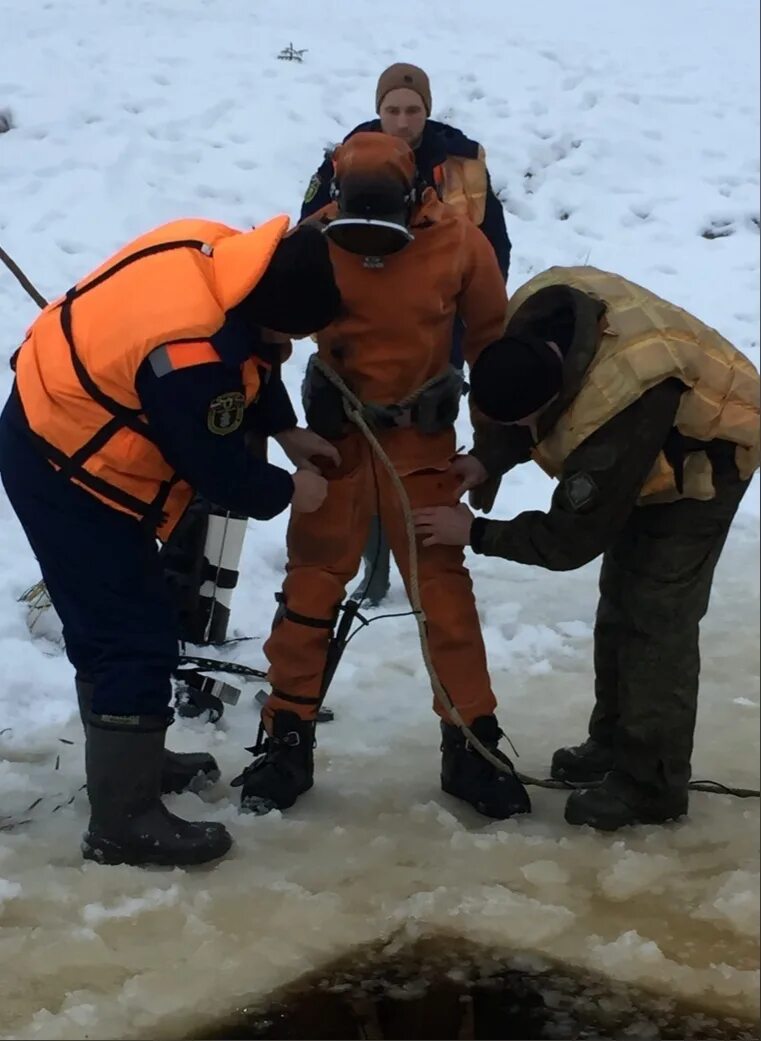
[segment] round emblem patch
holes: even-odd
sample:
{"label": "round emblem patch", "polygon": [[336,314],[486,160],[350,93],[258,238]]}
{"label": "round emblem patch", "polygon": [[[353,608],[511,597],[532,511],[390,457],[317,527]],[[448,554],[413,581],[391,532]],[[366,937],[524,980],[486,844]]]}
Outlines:
{"label": "round emblem patch", "polygon": [[245,398],[243,393],[236,391],[216,396],[210,403],[207,415],[207,427],[213,433],[219,435],[230,434],[239,428],[242,424],[245,412]]}

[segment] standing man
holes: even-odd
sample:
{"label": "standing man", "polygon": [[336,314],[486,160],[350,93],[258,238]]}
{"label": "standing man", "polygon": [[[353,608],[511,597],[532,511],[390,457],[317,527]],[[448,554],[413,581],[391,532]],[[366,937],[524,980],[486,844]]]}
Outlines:
{"label": "standing man", "polygon": [[525,512],[506,522],[475,518],[465,505],[444,509],[434,504],[417,512],[418,529],[429,546],[468,545],[477,553],[555,570],[572,570],[603,554],[594,638],[595,701],[586,742],[554,753],[552,776],[577,783],[601,781],[601,786],[572,793],[564,811],[568,823],[610,830],[634,823],[660,823],[686,814],[698,694],[700,622],[708,607],[714,571],[734,516],[759,461],[759,375],[751,363],[720,334],[680,308],[620,276],[587,267],[555,267],[532,278],[511,299],[505,336],[482,353],[471,373],[471,398],[489,421],[479,428],[472,454],[456,462],[469,488],[531,457],[559,481],[549,512]]}
{"label": "standing man", "polygon": [[[343,140],[361,132],[382,132],[401,139],[413,149],[418,175],[426,184],[435,188],[440,198],[478,226],[492,246],[503,278],[507,281],[511,249],[502,206],[492,188],[483,147],[458,129],[430,118],[432,107],[432,96],[429,78],[423,69],[407,63],[396,63],[387,68],[378,79],[375,100],[376,118],[358,125]],[[331,184],[335,173],[332,147],[309,183],[301,210],[302,221],[331,203]]]}
{"label": "standing man", "polygon": [[[506,305],[505,285],[489,243],[472,222],[441,203],[432,188],[419,186],[413,151],[402,140],[385,134],[357,133],[336,151],[336,200],[316,217],[330,240],[330,252],[343,302],[342,312],[317,338],[319,358],[342,378],[360,400],[413,505],[456,503],[459,479],[450,472],[462,376],[449,362],[455,316],[464,319],[464,354],[469,363],[503,330]],[[306,380],[307,421],[340,452],[340,467],[327,466],[328,498],[311,516],[293,514],[288,533],[288,561],[279,617],[265,646],[272,692],[262,714],[267,737],[260,756],[240,776],[243,810],[288,809],[313,783],[314,720],[321,701],[331,635],[348,581],[356,570],[373,516],[380,516],[402,575],[409,579],[408,541],[401,504],[386,469],[377,465],[364,435],[346,421],[342,397],[313,365]],[[501,735],[470,578],[460,549],[433,547],[419,551],[419,584],[434,666],[465,723],[495,753]],[[434,707],[442,719],[442,787],[492,818],[505,818],[531,809],[527,793],[512,771],[501,771],[472,750],[441,704]]]}
{"label": "standing man", "polygon": [[[479,227],[492,246],[504,281],[507,281],[511,249],[502,206],[492,188],[483,147],[454,127],[431,119],[432,99],[430,81],[423,69],[411,64],[395,63],[381,74],[376,89],[375,106],[378,117],[354,128],[344,140],[359,132],[381,132],[402,139],[413,149],[419,178],[422,182],[435,188],[440,198]],[[387,595],[389,584],[389,549],[377,517],[371,524],[371,535],[364,553],[365,576],[353,596],[375,606]],[[330,204],[334,170],[332,148],[309,183],[301,211],[302,221]],[[453,330],[452,361],[461,370],[463,365],[461,324],[456,322]]]}
{"label": "standing man", "polygon": [[[218,773],[211,756],[182,757],[164,750],[165,731],[172,720],[170,676],[179,663],[177,621],[159,562],[156,538],[165,540],[181,518],[195,491],[243,516],[270,519],[291,505],[294,511],[315,511],[325,499],[327,486],[308,459],[315,452],[339,462],[334,449],[315,434],[299,429],[273,357],[269,330],[300,336],[320,329],[334,319],[341,304],[325,240],[317,229],[304,227],[287,236],[288,219],[281,216],[247,233],[205,220],[178,220],[139,237],[48,307],[33,324],[15,358],[16,381],[0,420],[0,472],[6,491],[36,555],[52,602],[62,620],[67,655],[74,666],[86,733],[86,771],[92,818],[83,845],[84,858],[106,863],[184,865],[205,863],[226,854],[232,840],[222,824],[186,821],[169,813],[160,799],[161,791],[176,790],[177,774]],[[247,430],[277,436],[298,470],[292,475],[251,455],[244,444]]]}

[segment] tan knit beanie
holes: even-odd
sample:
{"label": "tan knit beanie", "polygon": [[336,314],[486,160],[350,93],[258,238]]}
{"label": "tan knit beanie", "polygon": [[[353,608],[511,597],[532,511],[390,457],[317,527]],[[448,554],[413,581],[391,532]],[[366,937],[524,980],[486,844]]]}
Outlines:
{"label": "tan knit beanie", "polygon": [[418,94],[423,102],[428,117],[431,113],[432,101],[430,83],[427,74],[420,68],[414,65],[405,63],[396,63],[387,68],[380,76],[376,91],[376,112],[379,113],[384,98],[390,91],[400,88],[406,88],[412,90]]}

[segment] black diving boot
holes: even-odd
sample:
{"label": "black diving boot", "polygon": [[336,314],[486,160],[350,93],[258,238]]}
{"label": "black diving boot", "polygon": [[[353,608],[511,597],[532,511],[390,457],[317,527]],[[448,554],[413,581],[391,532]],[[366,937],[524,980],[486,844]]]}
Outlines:
{"label": "black diving boot", "polygon": [[623,772],[610,771],[598,787],[573,792],[566,801],[565,818],[569,824],[578,826],[586,824],[598,830],[611,831],[633,824],[661,824],[685,815],[688,810],[688,791],[686,786],[670,787],[640,783]]}
{"label": "black diving boot", "polygon": [[241,812],[251,812],[262,815],[274,809],[284,810],[292,806],[298,797],[313,786],[313,754],[315,726],[314,721],[305,721],[293,712],[281,710],[274,712],[271,722],[271,734],[265,734],[262,726],[255,746],[248,750],[258,757],[230,784],[235,787],[241,787]]}
{"label": "black diving boot", "polygon": [[591,738],[589,738],[579,745],[560,748],[554,753],[551,763],[550,775],[553,779],[576,784],[601,781],[607,772],[614,768],[614,752],[609,746],[603,745]]}
{"label": "black diving boot", "polygon": [[221,858],[232,846],[231,836],[222,824],[203,821],[189,822],[170,813],[160,800],[167,718],[155,716],[109,716],[90,713],[86,729],[86,773],[91,812],[89,827],[83,839],[82,852],[85,859],[108,865],[125,864],[138,866],[157,865],[177,867],[202,864]]}
{"label": "black diving boot", "polygon": [[[208,753],[177,753],[165,748],[161,780],[161,794],[179,793],[189,790],[195,792],[203,791],[220,779],[220,770],[214,757]],[[84,727],[92,709],[94,684],[77,676],[75,681],[81,719]]]}
{"label": "black diving boot", "polygon": [[441,723],[442,743],[441,787],[446,792],[469,803],[486,816],[496,819],[505,819],[517,814],[531,812],[531,803],[525,787],[515,774],[511,761],[497,747],[502,734],[495,715],[477,717],[469,727],[475,737],[509,769],[503,772],[479,754],[456,725]]}

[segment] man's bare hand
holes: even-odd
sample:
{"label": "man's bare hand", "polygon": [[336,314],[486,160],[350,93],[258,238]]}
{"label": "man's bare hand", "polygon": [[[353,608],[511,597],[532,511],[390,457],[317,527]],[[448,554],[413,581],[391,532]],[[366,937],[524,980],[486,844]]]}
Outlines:
{"label": "man's bare hand", "polygon": [[309,470],[299,470],[291,476],[294,484],[294,491],[291,504],[293,510],[302,513],[312,513],[321,507],[327,495],[328,483],[324,477]]}
{"label": "man's bare hand", "polygon": [[450,465],[449,472],[460,479],[460,483],[455,493],[458,499],[468,491],[484,482],[488,479],[488,474],[482,463],[475,456],[469,455],[457,455]]}
{"label": "man's bare hand", "polygon": [[413,513],[417,535],[423,537],[423,546],[441,545],[464,546],[469,545],[471,525],[475,516],[465,504],[459,504],[454,507],[429,507],[417,509]]}
{"label": "man's bare hand", "polygon": [[274,436],[293,465],[300,471],[310,471],[315,474],[320,474],[320,467],[313,461],[314,457],[324,457],[336,466],[340,465],[340,454],[334,445],[314,432],[305,428],[295,427]]}

